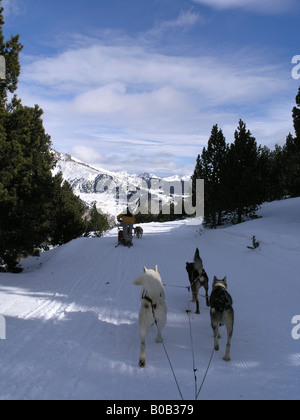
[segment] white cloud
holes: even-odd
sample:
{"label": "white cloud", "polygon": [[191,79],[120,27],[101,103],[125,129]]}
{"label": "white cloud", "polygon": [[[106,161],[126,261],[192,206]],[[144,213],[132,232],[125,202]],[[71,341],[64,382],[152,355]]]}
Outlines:
{"label": "white cloud", "polygon": [[[152,96],[158,98],[157,92],[165,92],[164,98],[170,98],[170,106],[174,110],[174,92],[182,93],[182,98],[187,95],[196,96],[207,105],[224,103],[239,104],[246,100],[254,100],[284,88],[284,83],[280,78],[280,69],[275,66],[265,64],[267,57],[257,55],[255,60],[249,54],[243,53],[234,56],[230,53],[217,56],[204,55],[195,57],[171,56],[149,52],[144,47],[126,46],[108,46],[100,43],[83,49],[70,50],[53,58],[39,59],[28,64],[23,67],[22,80],[27,83],[35,83],[61,94],[82,95],[83,99],[88,92],[93,91],[93,100],[89,105],[89,112],[102,108],[109,112],[111,98],[116,108],[124,108],[121,101],[126,97],[134,104],[138,98],[144,98],[146,103]],[[108,101],[106,106],[95,98],[98,95]],[[119,105],[115,103],[115,99],[120,99]]]}
{"label": "white cloud", "polygon": [[162,86],[161,88],[147,92],[143,91],[134,93],[127,92],[126,86],[121,83],[113,83],[115,84],[106,85],[97,89],[90,90],[76,97],[71,107],[72,112],[83,115],[92,115],[105,117],[107,122],[109,120],[123,124],[126,122],[136,127],[145,126],[146,122],[154,128],[159,129],[158,122],[160,122],[160,128],[162,128],[163,120],[167,119],[167,123],[171,123],[171,119],[177,114],[180,119],[180,114],[185,115],[191,107],[185,94],[169,86]]}
{"label": "white cloud", "polygon": [[298,3],[294,0],[191,0],[197,3],[202,4],[211,7],[219,9],[233,9],[237,8],[242,9],[269,14],[280,13],[290,10]]}
{"label": "white cloud", "polygon": [[[55,147],[64,151],[72,151],[79,158],[109,169],[122,169],[164,173],[185,172],[194,168],[182,163],[185,157],[194,165],[194,160],[209,137],[212,126],[217,123],[224,129],[228,141],[232,141],[233,133],[240,118],[245,118],[251,131],[251,121],[261,123],[258,127],[262,127],[264,118],[259,116],[263,112],[268,124],[272,124],[272,101],[288,88],[289,84],[282,69],[269,63],[265,51],[243,51],[233,54],[229,51],[219,54],[199,54],[195,56],[173,56],[157,52],[133,41],[109,44],[99,40],[85,38],[85,48],[70,45],[66,51],[53,57],[43,58],[31,57],[24,61],[20,83],[20,95],[25,103],[31,105],[38,103],[45,111],[44,117],[47,130],[51,136]],[[282,131],[286,122],[273,126]],[[269,134],[260,130],[266,141]],[[264,114],[267,103],[269,115]],[[251,107],[251,118],[246,118]],[[291,112],[287,108],[288,118]]]}
{"label": "white cloud", "polygon": [[15,15],[19,15],[24,13],[26,8],[25,3],[19,0],[2,0],[2,5],[4,8],[5,12],[5,16]]}
{"label": "white cloud", "polygon": [[159,35],[171,30],[178,29],[185,30],[190,28],[197,24],[197,23],[203,25],[206,23],[206,18],[198,13],[190,11],[182,11],[179,15],[177,19],[167,21],[157,22],[155,26],[148,34],[155,35]]}
{"label": "white cloud", "polygon": [[87,162],[94,163],[99,162],[103,160],[103,155],[97,149],[89,147],[82,145],[77,145],[72,148],[72,154],[83,162]]}

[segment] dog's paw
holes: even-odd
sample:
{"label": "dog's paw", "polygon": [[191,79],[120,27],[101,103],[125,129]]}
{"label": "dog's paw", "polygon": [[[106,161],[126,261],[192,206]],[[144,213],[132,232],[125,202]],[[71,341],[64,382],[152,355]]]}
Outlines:
{"label": "dog's paw", "polygon": [[200,314],[200,311],[199,310],[194,313],[196,314]]}
{"label": "dog's paw", "polygon": [[163,339],[159,337],[155,340],[157,344],[158,343],[162,343],[163,341]]}
{"label": "dog's paw", "polygon": [[215,347],[215,351],[219,351],[220,348],[219,345],[216,345]]}
{"label": "dog's paw", "polygon": [[146,360],[144,359],[140,359],[139,363],[139,367],[141,368],[145,368],[146,366]]}
{"label": "dog's paw", "polygon": [[231,361],[231,358],[228,356],[224,356],[223,359],[224,361],[229,362]]}

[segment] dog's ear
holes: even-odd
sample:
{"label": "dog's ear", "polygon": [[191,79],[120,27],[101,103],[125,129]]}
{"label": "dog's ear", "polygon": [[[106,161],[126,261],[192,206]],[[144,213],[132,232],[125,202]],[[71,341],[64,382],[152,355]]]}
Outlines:
{"label": "dog's ear", "polygon": [[144,273],[147,273],[148,270],[145,266],[144,269]]}
{"label": "dog's ear", "polygon": [[227,276],[225,276],[223,280],[223,281],[227,287]]}
{"label": "dog's ear", "polygon": [[158,266],[156,265],[154,270],[157,274],[158,272]]}

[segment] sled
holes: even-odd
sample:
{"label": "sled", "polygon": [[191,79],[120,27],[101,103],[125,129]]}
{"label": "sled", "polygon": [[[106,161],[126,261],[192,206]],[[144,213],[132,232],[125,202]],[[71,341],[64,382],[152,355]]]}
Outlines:
{"label": "sled", "polygon": [[[118,243],[116,247],[121,246],[119,245],[125,246],[130,248],[133,244],[132,243],[132,232],[133,226],[135,222],[135,218],[130,212],[128,208],[127,207],[127,211],[117,216],[117,220],[121,225],[119,228],[118,239]],[[126,235],[125,236],[124,229],[128,230]]]}
{"label": "sled", "polygon": [[118,237],[118,244],[114,247],[116,248],[120,246],[120,245],[130,248],[134,245],[130,242],[131,243],[126,243],[125,240],[123,230],[119,228]]}

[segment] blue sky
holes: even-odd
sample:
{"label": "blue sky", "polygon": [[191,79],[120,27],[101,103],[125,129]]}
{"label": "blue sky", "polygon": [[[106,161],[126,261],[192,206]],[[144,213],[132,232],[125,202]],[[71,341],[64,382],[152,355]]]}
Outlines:
{"label": "blue sky", "polygon": [[294,131],[291,113],[300,82],[292,78],[292,57],[300,54],[299,31],[300,4],[299,0],[87,0],[83,1],[71,0],[1,0],[5,10],[5,35],[20,33],[24,49],[21,56],[22,71],[18,93],[24,104],[31,106],[37,103],[44,111],[44,125],[53,142],[53,147],[60,151],[67,152],[88,163],[112,170],[125,170],[138,173],[146,171],[163,176],[175,174],[185,175],[193,171],[197,155],[207,143],[213,125],[218,124],[223,130],[228,142],[232,142],[240,117],[244,120],[259,143],[273,148],[276,143],[283,144],[288,133]]}

